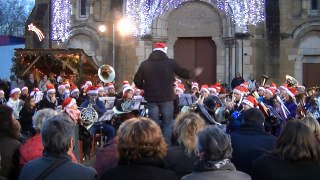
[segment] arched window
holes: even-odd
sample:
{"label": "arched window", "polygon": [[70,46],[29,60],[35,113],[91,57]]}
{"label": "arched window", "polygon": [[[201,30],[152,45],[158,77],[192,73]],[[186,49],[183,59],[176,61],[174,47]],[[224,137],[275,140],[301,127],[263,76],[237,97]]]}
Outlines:
{"label": "arched window", "polygon": [[81,18],[85,18],[87,13],[87,0],[79,0],[79,17]]}

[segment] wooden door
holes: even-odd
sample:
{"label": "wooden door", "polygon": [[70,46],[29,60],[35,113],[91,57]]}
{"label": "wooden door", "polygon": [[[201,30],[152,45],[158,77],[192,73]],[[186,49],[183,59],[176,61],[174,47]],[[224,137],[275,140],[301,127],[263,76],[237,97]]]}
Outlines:
{"label": "wooden door", "polygon": [[178,39],[174,46],[174,60],[182,67],[186,68],[190,70],[194,69],[195,67],[202,66],[204,69],[203,73],[199,76],[191,80],[198,82],[199,85],[206,84],[210,85],[216,82],[216,46],[213,40],[209,37],[193,37],[191,38],[178,38]]}
{"label": "wooden door", "polygon": [[320,84],[320,78],[318,78],[319,75],[320,63],[303,63],[303,85],[307,88],[313,87],[315,86],[319,86]]}

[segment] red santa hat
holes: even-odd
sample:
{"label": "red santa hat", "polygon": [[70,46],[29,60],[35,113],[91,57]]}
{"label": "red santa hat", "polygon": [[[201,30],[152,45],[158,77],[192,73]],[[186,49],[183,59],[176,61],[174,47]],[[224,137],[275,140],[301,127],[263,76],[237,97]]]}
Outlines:
{"label": "red santa hat", "polygon": [[208,93],[210,93],[209,90],[208,85],[207,84],[203,84],[201,87],[200,92],[204,91]]}
{"label": "red santa hat", "polygon": [[65,84],[63,83],[59,85],[58,88],[59,89],[66,89]]}
{"label": "red santa hat", "polygon": [[244,87],[238,86],[237,87],[233,89],[233,93],[237,93],[241,95],[244,95],[245,91]]}
{"label": "red santa hat", "polygon": [[73,98],[69,98],[71,97],[67,98],[63,101],[62,106],[62,110],[70,108],[74,105],[76,104],[76,100]]}
{"label": "red santa hat", "polygon": [[276,84],[272,82],[273,83],[271,83],[269,88],[277,89],[277,88]]}
{"label": "red santa hat", "polygon": [[155,42],[153,51],[159,50],[165,53],[167,53],[167,49],[168,49],[166,44],[164,43],[158,42],[160,43],[156,43]]}
{"label": "red santa hat", "polygon": [[291,96],[293,99],[297,93],[297,90],[293,87],[289,87],[286,89],[287,95],[288,93],[290,97]]}
{"label": "red santa hat", "polygon": [[28,90],[28,88],[29,87],[25,86],[23,87],[22,87],[21,91],[26,90]]}
{"label": "red santa hat", "polygon": [[191,86],[192,89],[195,88],[199,90],[199,86],[197,82],[192,82],[192,88]]}
{"label": "red santa hat", "polygon": [[62,83],[65,87],[66,88],[70,88],[70,84],[67,80],[66,82]]}
{"label": "red santa hat", "polygon": [[262,86],[261,86],[257,89],[260,90],[265,91],[265,88]]}
{"label": "red santa hat", "polygon": [[254,97],[250,95],[251,96],[247,96],[242,102],[244,104],[246,104],[250,106],[251,108],[256,107],[258,106],[258,102]]}
{"label": "red santa hat", "polygon": [[40,91],[38,88],[33,88],[33,89],[30,94],[30,96],[32,96],[36,95],[37,92]]}
{"label": "red santa hat", "polygon": [[275,95],[275,93],[276,89],[270,87],[266,89],[265,88],[265,92],[267,92],[271,94],[271,95]]}
{"label": "red santa hat", "polygon": [[142,92],[141,91],[141,89],[135,88],[134,89],[134,93]]}
{"label": "red santa hat", "polygon": [[130,86],[129,82],[127,80],[123,80],[125,81],[122,81],[122,88],[124,91],[124,88]]}
{"label": "red santa hat", "polygon": [[123,88],[123,95],[126,91],[130,90],[134,91],[134,90],[130,85]]}
{"label": "red santa hat", "polygon": [[240,86],[246,88],[244,89],[248,89],[248,82],[242,82],[244,83],[240,84]]}
{"label": "red santa hat", "polygon": [[217,90],[217,86],[213,85],[212,85],[207,89],[211,92],[217,93],[218,91]]}
{"label": "red santa hat", "polygon": [[50,92],[54,93],[56,92],[56,91],[53,85],[51,84],[47,84],[46,87],[47,89],[47,93],[52,93]]}
{"label": "red santa hat", "polygon": [[106,86],[107,90],[108,90],[112,88],[115,88],[114,84],[110,82],[109,84],[108,82]]}
{"label": "red santa hat", "polygon": [[286,90],[288,86],[286,85],[288,84],[284,83],[278,88],[281,89]]}
{"label": "red santa hat", "polygon": [[93,85],[91,81],[86,81],[85,84],[87,86],[92,86]]}
{"label": "red santa hat", "polygon": [[21,93],[21,92],[20,88],[15,88],[10,91],[10,95],[12,95],[18,92]]}
{"label": "red santa hat", "polygon": [[98,90],[97,87],[91,86],[90,86],[86,88],[87,94],[98,94]]}
{"label": "red santa hat", "polygon": [[98,91],[104,91],[104,87],[102,85],[98,85],[97,87]]}
{"label": "red santa hat", "polygon": [[79,89],[75,86],[71,86],[70,90],[70,94],[74,93],[79,92]]}
{"label": "red santa hat", "polygon": [[184,85],[185,84],[178,84],[175,88],[176,91],[180,91],[178,92],[184,93],[185,90]]}

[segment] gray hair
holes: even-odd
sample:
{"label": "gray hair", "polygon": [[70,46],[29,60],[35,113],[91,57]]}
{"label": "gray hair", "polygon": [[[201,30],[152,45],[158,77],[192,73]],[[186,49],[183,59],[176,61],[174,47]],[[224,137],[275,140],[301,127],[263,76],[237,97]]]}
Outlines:
{"label": "gray hair", "polygon": [[223,130],[218,127],[214,126],[209,126],[207,127],[206,127],[201,131],[197,134],[197,147],[199,152],[204,154],[203,155],[202,160],[207,160],[218,161],[226,159],[230,159],[233,151],[231,144],[231,140],[230,136],[223,131]]}
{"label": "gray hair", "polygon": [[54,116],[58,114],[54,111],[55,110],[49,108],[45,108],[45,109],[40,110],[36,112],[32,118],[34,127],[37,132],[40,132],[42,128],[43,123],[48,119],[52,118]]}
{"label": "gray hair", "polygon": [[73,122],[69,116],[63,114],[59,114],[49,119],[44,122],[43,127],[41,131],[42,142],[44,147],[44,150],[47,151],[58,154],[67,152],[69,148],[69,144],[71,139],[74,138],[75,123]]}

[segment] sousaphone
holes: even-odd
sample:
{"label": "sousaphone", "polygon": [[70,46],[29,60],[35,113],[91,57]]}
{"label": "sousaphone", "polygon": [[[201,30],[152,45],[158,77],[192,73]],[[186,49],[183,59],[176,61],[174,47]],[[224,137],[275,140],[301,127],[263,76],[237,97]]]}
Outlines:
{"label": "sousaphone", "polygon": [[115,72],[112,66],[106,64],[101,66],[100,66],[98,70],[98,75],[99,79],[105,83],[107,83],[112,82],[115,78]]}

